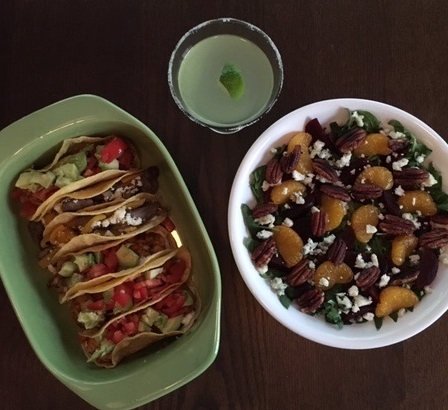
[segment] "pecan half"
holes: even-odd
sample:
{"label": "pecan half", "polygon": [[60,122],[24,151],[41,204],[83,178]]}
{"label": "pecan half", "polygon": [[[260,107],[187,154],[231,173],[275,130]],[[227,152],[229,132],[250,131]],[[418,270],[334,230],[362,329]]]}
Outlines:
{"label": "pecan half", "polygon": [[416,285],[421,288],[428,286],[433,282],[437,274],[438,268],[438,258],[433,250],[427,249],[423,249],[421,254],[420,265],[421,268],[418,276],[416,280]]}
{"label": "pecan half", "polygon": [[300,296],[296,300],[298,305],[300,309],[303,313],[313,313],[321,306],[325,299],[325,295],[323,291],[314,288],[305,292]]}
{"label": "pecan half", "polygon": [[417,184],[420,184],[424,182],[429,178],[429,174],[427,170],[416,168],[406,168],[399,171],[393,171],[394,185],[398,186],[407,187],[411,187]]}
{"label": "pecan half", "polygon": [[448,244],[448,230],[441,228],[435,228],[431,230],[422,234],[419,238],[419,245],[423,248],[432,249],[436,249],[444,246]]}
{"label": "pecan half", "polygon": [[265,216],[273,213],[277,211],[278,207],[278,205],[273,203],[264,203],[260,204],[257,204],[252,210],[252,216],[254,219],[261,218]]}
{"label": "pecan half", "polygon": [[361,271],[355,280],[358,287],[363,291],[375,284],[379,277],[381,272],[379,268],[375,266],[372,266]]}
{"label": "pecan half", "polygon": [[443,225],[448,225],[448,214],[437,214],[430,217],[430,221],[433,223]]}
{"label": "pecan half", "polygon": [[384,232],[390,235],[396,236],[403,235],[411,235],[416,229],[416,227],[412,221],[403,218],[395,215],[387,214],[384,218],[379,224],[379,228]]}
{"label": "pecan half", "polygon": [[276,252],[276,246],[275,242],[272,238],[268,238],[259,244],[254,251],[251,256],[251,257],[255,264],[258,269],[268,264]]}
{"label": "pecan half", "polygon": [[341,186],[328,184],[323,184],[320,189],[320,191],[324,193],[328,196],[332,198],[341,200],[345,202],[350,202],[351,198],[349,194],[345,188]]}
{"label": "pecan half", "polygon": [[280,161],[280,165],[283,172],[287,174],[291,174],[294,171],[301,156],[302,151],[300,145],[296,145],[293,150],[288,154],[281,157]]}
{"label": "pecan half", "polygon": [[358,201],[380,198],[383,192],[382,188],[374,184],[368,183],[360,183],[358,182],[353,185],[351,193],[353,198]]}
{"label": "pecan half", "polygon": [[367,132],[363,129],[359,127],[355,127],[341,135],[339,137],[335,142],[337,148],[343,153],[347,153],[352,151],[358,147],[364,140],[367,136]]}
{"label": "pecan half", "polygon": [[388,285],[393,286],[400,286],[404,284],[411,283],[415,281],[419,275],[419,270],[413,269],[415,270],[411,270],[407,269],[408,270],[403,270],[392,277],[388,284]]}
{"label": "pecan half", "polygon": [[319,158],[315,158],[312,162],[312,166],[315,173],[330,182],[336,182],[339,180],[339,176],[336,170],[331,166],[329,162],[323,159]]}
{"label": "pecan half", "polygon": [[281,181],[283,174],[283,172],[280,165],[280,161],[276,158],[272,158],[267,164],[266,167],[265,180],[270,184],[277,184]]}
{"label": "pecan half", "polygon": [[347,250],[347,245],[345,241],[341,238],[337,238],[330,246],[328,249],[327,254],[327,259],[335,265],[339,265],[342,264],[345,258]]}
{"label": "pecan half", "polygon": [[287,277],[287,282],[292,286],[298,286],[303,284],[307,282],[313,278],[315,273],[314,269],[310,268],[309,261],[304,257],[298,264],[293,267],[291,271]]}
{"label": "pecan half", "polygon": [[322,210],[317,212],[312,213],[311,218],[311,229],[314,236],[320,237],[324,235],[328,228],[329,221],[329,217],[327,212]]}

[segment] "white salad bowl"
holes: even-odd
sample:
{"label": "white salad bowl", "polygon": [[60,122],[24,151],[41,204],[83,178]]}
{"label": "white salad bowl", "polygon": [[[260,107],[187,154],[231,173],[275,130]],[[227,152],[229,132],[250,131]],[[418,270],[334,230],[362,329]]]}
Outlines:
{"label": "white salad bowl", "polygon": [[347,109],[369,111],[381,121],[382,126],[392,128],[386,124],[392,119],[397,120],[421,142],[431,149],[432,153],[428,159],[432,161],[436,169],[440,171],[444,182],[443,189],[447,193],[448,169],[445,165],[448,155],[448,145],[436,132],[423,122],[412,115],[400,109],[383,103],[360,99],[333,99],[307,105],[288,114],[269,127],[255,142],[245,156],[236,174],[231,191],[228,210],[228,229],[233,255],[244,282],[257,300],[270,315],[280,323],[300,336],[324,345],[348,349],[366,349],[377,348],[401,342],[417,334],[427,328],[445,313],[448,308],[448,266],[440,264],[438,274],[431,286],[431,291],[409,312],[395,321],[389,317],[385,318],[380,329],[372,322],[344,326],[340,328],[326,322],[324,317],[320,315],[311,316],[301,312],[293,304],[287,309],[281,304],[277,295],[266,279],[260,276],[251,259],[250,254],[244,244],[244,239],[250,236],[245,225],[241,208],[242,204],[256,205],[249,183],[251,173],[259,166],[265,164],[272,156],[270,150],[286,143],[293,132],[302,131],[309,120],[317,118],[323,126],[328,128],[330,123],[335,121],[341,125],[348,120]]}

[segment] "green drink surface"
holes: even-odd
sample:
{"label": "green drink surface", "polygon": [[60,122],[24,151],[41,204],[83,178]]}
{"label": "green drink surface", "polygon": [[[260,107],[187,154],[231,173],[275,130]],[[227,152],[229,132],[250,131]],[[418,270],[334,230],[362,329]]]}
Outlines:
{"label": "green drink surface", "polygon": [[[264,110],[270,100],[274,84],[272,67],[265,53],[251,41],[238,36],[225,34],[207,38],[194,45],[186,54],[179,68],[178,81],[181,97],[188,112],[203,123],[214,126],[235,126],[249,122],[259,116]],[[242,97],[236,100],[231,97],[225,87],[219,81],[224,64],[233,63],[241,72],[245,87]]]}

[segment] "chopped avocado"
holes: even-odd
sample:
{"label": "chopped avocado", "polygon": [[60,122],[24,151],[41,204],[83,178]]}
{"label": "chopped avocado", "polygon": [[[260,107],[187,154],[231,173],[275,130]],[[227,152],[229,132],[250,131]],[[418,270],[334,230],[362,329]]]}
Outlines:
{"label": "chopped avocado", "polygon": [[149,308],[145,309],[145,313],[141,316],[141,321],[148,325],[149,326],[153,326],[156,321],[159,320],[161,315],[166,316],[162,314],[161,314],[151,307],[147,307]]}
{"label": "chopped avocado", "polygon": [[78,265],[77,265],[73,262],[69,261],[66,261],[62,266],[58,273],[59,275],[67,278],[72,276],[74,273],[78,271]]}
{"label": "chopped avocado", "polygon": [[56,177],[54,173],[50,171],[45,173],[34,170],[29,170],[20,174],[15,186],[22,189],[34,191],[43,188],[47,188],[53,185]]}
{"label": "chopped avocado", "polygon": [[95,262],[96,263],[102,263],[103,259],[103,256],[101,252],[94,252],[93,254]]}
{"label": "chopped avocado", "polygon": [[163,333],[165,333],[177,330],[180,328],[184,315],[180,315],[175,317],[169,318],[166,321],[160,329]]}
{"label": "chopped avocado", "polygon": [[80,174],[81,173],[86,169],[87,165],[87,156],[85,151],[81,151],[79,152],[65,157],[60,161],[58,162],[57,167],[61,166],[59,165],[71,164],[75,165],[75,166]]}
{"label": "chopped avocado", "polygon": [[75,255],[73,261],[78,267],[79,271],[79,272],[83,272],[85,270],[89,267],[96,263],[95,257],[93,253],[85,253],[87,254]]}
{"label": "chopped avocado", "polygon": [[114,159],[109,163],[105,163],[101,161],[98,161],[98,164],[100,168],[104,171],[104,170],[115,169],[119,169],[120,164],[119,163],[118,159]]}
{"label": "chopped avocado", "polygon": [[113,313],[114,315],[119,314],[125,312],[127,312],[132,309],[133,305],[133,301],[132,300],[128,300],[130,301],[123,307],[116,303],[115,304],[113,311]]}
{"label": "chopped avocado", "polygon": [[110,353],[114,349],[115,345],[108,341],[103,341],[98,349],[96,349],[92,355],[91,355],[87,361],[88,362],[92,362],[99,358],[104,356]]}
{"label": "chopped avocado", "polygon": [[140,257],[136,253],[126,246],[122,245],[118,250],[116,254],[119,261],[119,266],[125,269],[126,269],[134,267],[138,265]]}
{"label": "chopped avocado", "polygon": [[186,292],[185,291],[186,297],[186,299],[183,306],[189,306],[193,305],[194,301],[193,298],[190,293]]}
{"label": "chopped avocado", "polygon": [[159,274],[163,272],[163,267],[159,267],[159,268],[150,269],[144,273],[145,277],[145,279],[152,279],[156,278]]}
{"label": "chopped avocado", "polygon": [[82,275],[78,273],[75,273],[71,276],[70,277],[68,283],[68,287],[71,288],[76,284],[83,281],[83,277]]}
{"label": "chopped avocado", "polygon": [[83,324],[86,329],[91,329],[101,324],[104,319],[104,315],[103,312],[93,311],[89,311],[85,312],[80,312],[77,319],[79,323]]}
{"label": "chopped avocado", "polygon": [[111,289],[109,289],[103,292],[103,299],[105,303],[109,303],[112,299],[114,295],[114,291],[113,288]]}
{"label": "chopped avocado", "polygon": [[53,171],[56,176],[55,186],[61,188],[67,185],[80,179],[81,177],[80,173],[78,169],[75,165],[71,163],[67,163],[60,166],[54,169]]}

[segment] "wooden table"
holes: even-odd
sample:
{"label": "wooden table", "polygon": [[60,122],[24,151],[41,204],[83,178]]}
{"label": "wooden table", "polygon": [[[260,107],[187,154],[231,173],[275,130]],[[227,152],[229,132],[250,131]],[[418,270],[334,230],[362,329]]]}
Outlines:
{"label": "wooden table", "polygon": [[[445,136],[448,108],[448,3],[444,0],[409,1],[259,0],[194,1],[106,0],[1,0],[0,8],[0,129],[41,107],[73,95],[91,93],[108,99],[141,120],[156,132],[173,156],[185,179],[210,235],[220,263],[223,290],[221,343],[218,357],[207,371],[190,383],[171,394],[140,408],[148,410],[179,409],[205,410],[226,409],[383,409],[448,409],[448,363],[448,315],[444,316],[424,332],[404,342],[388,347],[365,351],[340,350],[319,345],[297,336],[270,317],[245,287],[232,257],[227,231],[227,201],[235,172],[246,151],[265,128],[290,111],[312,102],[336,97],[356,97],[377,100],[397,106],[417,116]],[[191,27],[208,19],[229,16],[247,20],[268,32],[282,53],[285,70],[284,88],[276,105],[262,120],[234,135],[220,136],[195,124],[180,112],[171,97],[167,82],[167,63],[176,42]],[[4,289],[0,286],[0,409],[70,409],[87,410],[93,408],[54,379],[36,358],[17,320]]]}

